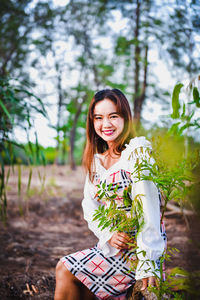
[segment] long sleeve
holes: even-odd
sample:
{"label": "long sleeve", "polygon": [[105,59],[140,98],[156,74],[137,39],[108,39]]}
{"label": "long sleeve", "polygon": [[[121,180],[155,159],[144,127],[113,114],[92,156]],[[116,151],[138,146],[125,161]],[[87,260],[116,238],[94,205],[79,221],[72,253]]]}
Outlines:
{"label": "long sleeve", "polygon": [[[138,235],[137,240],[137,244],[138,248],[137,251],[137,255],[139,260],[136,271],[136,280],[147,277],[151,276],[155,276],[154,271],[159,277],[159,272],[156,272],[152,261],[156,262],[156,261],[162,254],[164,250],[164,242],[161,236],[160,227],[160,209],[158,191],[154,183],[150,181],[138,181],[134,186],[134,195],[141,194],[145,195],[141,197],[143,206],[144,226],[142,230]],[[146,252],[145,257],[142,252],[142,251]]]}
{"label": "long sleeve", "polygon": [[[140,231],[137,237],[137,256],[139,260],[136,271],[136,280],[144,278],[151,276],[155,276],[155,272],[159,277],[159,273],[156,269],[156,262],[162,254],[164,250],[164,241],[161,235],[160,224],[160,203],[158,190],[156,186],[152,181],[142,180],[134,182],[136,176],[133,171],[133,178],[132,195],[133,199],[138,194],[142,194],[141,198],[143,206],[144,225],[141,232]],[[150,145],[145,145],[144,143],[144,147],[139,147],[131,153],[132,157],[132,164],[139,163],[144,159],[152,163],[155,161],[149,156]],[[147,253],[144,257],[143,253]]]}
{"label": "long sleeve", "polygon": [[106,228],[102,230],[98,227],[98,221],[93,221],[93,216],[96,210],[100,204],[95,198],[95,191],[94,186],[89,179],[89,178],[88,174],[86,177],[84,189],[84,198],[82,202],[83,211],[84,215],[84,219],[88,222],[88,226],[90,230],[94,233],[99,240],[98,246],[102,249],[102,251],[105,256],[108,257],[115,255],[119,252],[119,250],[111,246],[108,242],[108,240],[112,237],[113,233],[114,232],[110,232],[109,228]]}

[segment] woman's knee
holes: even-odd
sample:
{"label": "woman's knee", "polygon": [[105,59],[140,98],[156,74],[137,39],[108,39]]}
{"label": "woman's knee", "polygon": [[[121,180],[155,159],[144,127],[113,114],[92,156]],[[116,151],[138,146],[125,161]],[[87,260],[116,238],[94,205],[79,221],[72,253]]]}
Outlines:
{"label": "woman's knee", "polygon": [[71,273],[64,265],[62,262],[63,261],[59,261],[56,266],[56,277],[59,278],[64,278],[62,279],[69,277],[71,277],[72,274]]}
{"label": "woman's knee", "polygon": [[75,292],[77,297],[77,299],[95,299],[94,295],[84,286],[82,282],[77,279],[64,265],[60,260],[57,264],[56,269],[56,280],[57,292],[63,291],[63,295],[68,295],[69,291],[71,292]]}

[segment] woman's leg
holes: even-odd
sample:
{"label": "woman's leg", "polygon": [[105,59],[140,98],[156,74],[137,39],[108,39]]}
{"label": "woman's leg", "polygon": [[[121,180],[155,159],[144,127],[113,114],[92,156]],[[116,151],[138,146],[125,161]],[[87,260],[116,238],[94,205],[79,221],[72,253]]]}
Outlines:
{"label": "woman's leg", "polygon": [[95,298],[94,294],[66,268],[61,261],[59,261],[56,268],[56,285],[55,296],[54,300],[94,300]]}

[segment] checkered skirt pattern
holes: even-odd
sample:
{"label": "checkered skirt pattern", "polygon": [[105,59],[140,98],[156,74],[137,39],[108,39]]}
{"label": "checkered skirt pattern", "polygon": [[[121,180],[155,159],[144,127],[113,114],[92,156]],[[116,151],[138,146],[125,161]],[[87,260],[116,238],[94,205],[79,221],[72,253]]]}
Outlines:
{"label": "checkered skirt pattern", "polygon": [[[97,244],[95,247],[91,248],[71,254],[62,258],[61,260],[68,270],[80,280],[92,292],[97,296],[97,299],[125,299],[125,292],[129,287],[135,283],[135,273],[130,271],[130,263],[129,259],[135,259],[135,253],[128,252],[127,250],[123,250],[115,256],[111,257],[105,257],[100,249]],[[129,258],[128,260],[125,260],[125,256]]]}
{"label": "checkered skirt pattern", "polygon": [[[118,299],[122,300],[125,299],[126,290],[135,283],[135,272],[130,270],[131,264],[131,260],[135,260],[135,253],[126,250],[120,251],[117,255],[110,257],[105,257],[97,244],[95,247],[80,251],[61,258],[61,260],[68,270],[74,275],[92,292],[96,295],[97,299]],[[104,182],[107,189],[108,195],[118,186],[117,192],[118,196],[115,200],[119,209],[125,210],[128,215],[129,212],[132,206],[128,207],[124,206],[123,199],[123,192],[132,182],[131,177],[131,173],[122,169],[109,175]],[[101,184],[99,173],[95,178],[95,185]],[[162,222],[161,233],[164,239],[166,238],[165,233],[164,225]],[[134,237],[136,233],[134,229],[129,233]],[[109,191],[108,187],[112,182],[112,187]],[[155,262],[159,268],[159,260]]]}

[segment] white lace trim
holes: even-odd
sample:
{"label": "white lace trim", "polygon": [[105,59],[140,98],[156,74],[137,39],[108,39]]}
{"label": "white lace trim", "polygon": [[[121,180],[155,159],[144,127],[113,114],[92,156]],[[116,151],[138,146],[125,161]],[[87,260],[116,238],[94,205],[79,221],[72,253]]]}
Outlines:
{"label": "white lace trim", "polygon": [[123,156],[121,157],[128,159],[129,157],[133,152],[136,148],[144,147],[147,148],[152,149],[151,144],[144,136],[140,136],[142,137],[136,137],[130,140],[129,144],[126,144],[126,149],[123,150],[121,155]]}

